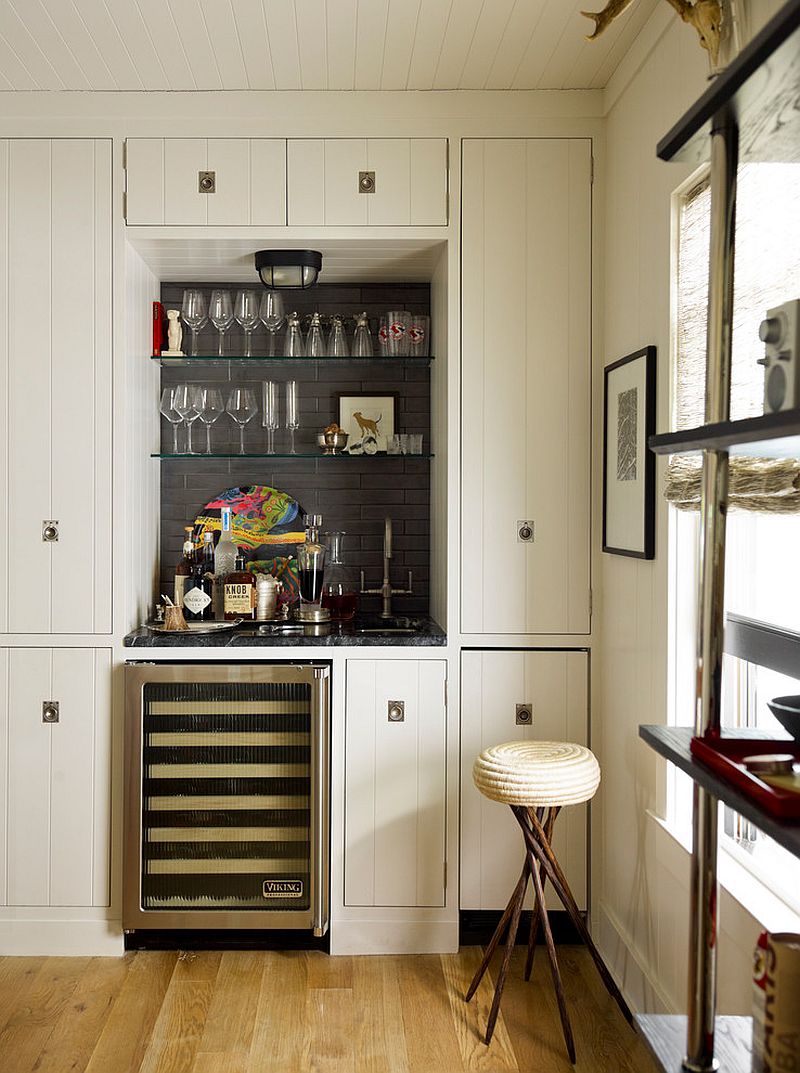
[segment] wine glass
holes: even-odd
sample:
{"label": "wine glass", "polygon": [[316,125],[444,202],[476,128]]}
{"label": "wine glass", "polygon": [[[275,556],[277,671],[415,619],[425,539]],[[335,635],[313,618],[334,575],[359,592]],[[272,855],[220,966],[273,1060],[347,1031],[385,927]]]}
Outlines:
{"label": "wine glass", "polygon": [[188,289],[183,291],[181,314],[183,320],[191,330],[191,356],[197,356],[197,350],[198,332],[208,321],[205,297],[202,291],[195,289]]}
{"label": "wine glass", "polygon": [[267,443],[267,454],[274,454],[274,431],[279,428],[279,384],[274,381],[264,381],[262,392],[262,425],[268,430]]}
{"label": "wine glass", "polygon": [[252,389],[236,388],[231,391],[226,404],[226,412],[239,425],[240,443],[239,453],[243,455],[245,451],[244,446],[244,426],[259,412]]}
{"label": "wine glass", "polygon": [[210,428],[216,422],[225,411],[221,389],[201,386],[196,388],[196,406],[201,421],[206,427],[206,454],[211,454]]}
{"label": "wine glass", "polygon": [[186,424],[187,428],[187,454],[194,454],[192,443],[192,424],[200,416],[196,404],[197,400],[195,385],[187,384],[180,384],[174,389],[173,406]]}
{"label": "wine glass", "polygon": [[259,310],[259,316],[270,336],[270,356],[274,355],[276,337],[285,320],[283,301],[281,294],[276,291],[265,291],[261,298]]}
{"label": "wine glass", "polygon": [[230,327],[234,320],[230,291],[215,289],[211,294],[209,309],[209,317],[219,333],[219,339],[218,356],[224,356],[224,335]]}
{"label": "wine glass", "polygon": [[244,357],[252,357],[252,334],[259,322],[259,301],[256,292],[252,290],[239,290],[236,296],[234,312],[235,319],[244,331],[245,338]]}
{"label": "wine glass", "polygon": [[171,387],[165,387],[162,392],[160,403],[160,412],[172,426],[173,430],[173,454],[178,454],[178,426],[184,419],[174,406],[174,397],[175,389]]}
{"label": "wine glass", "polygon": [[295,432],[300,426],[299,401],[299,386],[297,381],[287,381],[285,387],[285,397],[286,401],[285,416],[285,423],[286,427],[290,432],[290,454],[296,454],[295,439]]}

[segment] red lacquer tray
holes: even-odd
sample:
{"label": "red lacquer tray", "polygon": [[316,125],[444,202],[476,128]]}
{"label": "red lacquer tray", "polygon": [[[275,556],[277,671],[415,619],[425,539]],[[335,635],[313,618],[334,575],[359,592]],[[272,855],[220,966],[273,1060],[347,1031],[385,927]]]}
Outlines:
{"label": "red lacquer tray", "polygon": [[759,776],[750,772],[741,762],[742,758],[754,755],[777,753],[793,755],[796,762],[800,762],[800,742],[770,739],[722,738],[712,739],[693,737],[690,746],[692,754],[721,777],[734,786],[744,795],[775,817],[783,819],[800,820],[800,794],[769,785]]}

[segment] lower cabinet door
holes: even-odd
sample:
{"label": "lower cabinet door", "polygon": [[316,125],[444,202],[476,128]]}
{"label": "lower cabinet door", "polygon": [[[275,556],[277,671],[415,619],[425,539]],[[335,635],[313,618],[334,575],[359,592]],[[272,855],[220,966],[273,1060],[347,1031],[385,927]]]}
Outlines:
{"label": "lower cabinet door", "polygon": [[111,649],[37,648],[0,648],[0,779],[6,780],[0,793],[0,842],[7,837],[7,845],[0,848],[0,901],[8,906],[105,906],[109,904],[110,775],[111,748]]}
{"label": "lower cabinet door", "polygon": [[446,706],[445,701],[446,663],[440,660],[349,660],[347,664],[346,703],[345,807],[345,905],[380,906],[439,907],[445,905],[445,882]]}
{"label": "lower cabinet door", "polygon": [[[566,741],[587,745],[588,723],[588,653],[581,651],[463,651],[461,662],[461,909],[492,910],[504,908],[518,879],[524,859],[522,834],[509,808],[484,797],[473,784],[472,769],[476,756],[490,745],[519,740]],[[580,910],[587,907],[587,805],[562,808],[556,823],[553,844]],[[562,908],[552,890],[546,900],[550,909]],[[517,713],[517,704],[531,711],[531,723],[524,722],[526,712]]]}

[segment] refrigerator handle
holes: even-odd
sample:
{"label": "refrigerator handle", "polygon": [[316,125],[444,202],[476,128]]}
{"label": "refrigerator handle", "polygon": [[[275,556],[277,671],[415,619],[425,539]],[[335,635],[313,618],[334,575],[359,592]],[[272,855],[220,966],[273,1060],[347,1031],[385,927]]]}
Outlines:
{"label": "refrigerator handle", "polygon": [[315,702],[313,708],[313,746],[312,773],[313,781],[314,865],[313,934],[318,937],[326,935],[329,924],[330,876],[329,860],[330,850],[330,674],[328,667],[315,667]]}

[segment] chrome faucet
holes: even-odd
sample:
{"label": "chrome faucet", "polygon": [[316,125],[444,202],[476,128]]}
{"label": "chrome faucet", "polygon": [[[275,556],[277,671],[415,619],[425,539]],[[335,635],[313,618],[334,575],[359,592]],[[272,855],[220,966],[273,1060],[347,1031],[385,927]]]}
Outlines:
{"label": "chrome faucet", "polygon": [[396,589],[392,587],[390,574],[392,554],[392,524],[391,517],[385,517],[383,556],[383,582],[381,588],[365,589],[365,574],[363,568],[360,573],[360,589],[361,595],[378,595],[382,597],[382,606],[381,617],[387,619],[392,617],[391,599],[393,595],[413,595],[413,579],[412,570],[408,570],[407,589]]}

